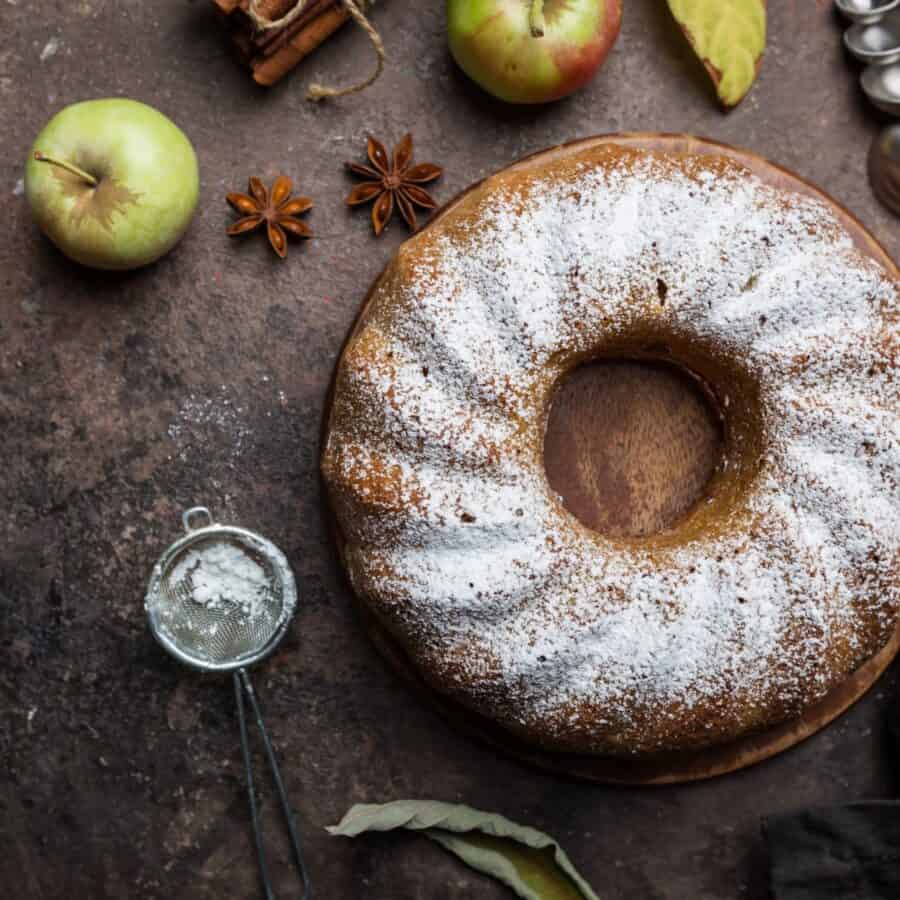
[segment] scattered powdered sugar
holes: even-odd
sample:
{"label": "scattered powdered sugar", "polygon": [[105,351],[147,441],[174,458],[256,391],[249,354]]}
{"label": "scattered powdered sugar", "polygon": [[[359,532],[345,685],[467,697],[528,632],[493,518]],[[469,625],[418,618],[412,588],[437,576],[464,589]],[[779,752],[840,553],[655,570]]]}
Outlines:
{"label": "scattered powdered sugar", "polygon": [[40,53],[39,57],[41,62],[44,62],[57,54],[61,47],[61,42],[58,37],[52,36],[46,43]]}
{"label": "scattered powdered sugar", "polygon": [[170,580],[174,586],[185,588],[192,602],[207,610],[234,611],[253,621],[269,608],[273,592],[272,579],[263,567],[238,545],[223,541],[189,549],[179,560],[172,571]]}
{"label": "scattered powdered sugar", "polygon": [[289,397],[278,387],[270,375],[261,375],[258,386],[214,385],[203,391],[193,391],[185,396],[167,429],[167,435],[175,446],[178,459],[183,461],[192,456],[203,456],[205,466],[209,467],[209,459],[214,458],[217,463],[234,469],[250,452],[259,438],[259,424],[262,419],[272,419],[277,411],[289,407]]}
{"label": "scattered powdered sugar", "polygon": [[[850,239],[821,202],[769,188],[736,164],[633,154],[598,165],[587,158],[562,181],[547,171],[520,188],[493,178],[475,212],[463,210],[406,245],[377,291],[366,324],[347,349],[340,369],[324,466],[346,542],[352,582],[440,686],[511,727],[566,745],[658,749],[715,726],[718,740],[799,709],[818,698],[886,640],[900,607],[896,568],[900,543],[900,382],[890,365],[898,352],[899,290],[886,273],[855,250]],[[619,545],[578,526],[549,490],[540,453],[548,390],[573,361],[645,323],[736,357],[759,386],[765,439],[762,466],[750,490],[730,513],[731,527],[678,546]]]}
{"label": "scattered powdered sugar", "polygon": [[183,456],[191,449],[198,447],[202,449],[208,444],[225,445],[229,458],[233,461],[240,457],[252,433],[245,421],[246,408],[231,397],[226,386],[222,385],[217,393],[211,396],[202,396],[192,393],[182,402],[176,417],[168,426],[168,435],[179,447],[179,454]]}

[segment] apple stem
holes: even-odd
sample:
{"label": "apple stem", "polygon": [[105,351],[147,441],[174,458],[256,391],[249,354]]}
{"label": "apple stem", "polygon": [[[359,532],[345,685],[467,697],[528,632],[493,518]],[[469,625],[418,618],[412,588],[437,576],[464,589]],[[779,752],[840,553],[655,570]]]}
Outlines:
{"label": "apple stem", "polygon": [[543,36],[545,32],[544,0],[532,0],[530,11],[530,29],[532,36],[538,38]]}
{"label": "apple stem", "polygon": [[92,187],[96,187],[98,183],[98,179],[76,166],[64,160],[60,160],[50,156],[46,155],[39,151],[34,151],[34,160],[41,162],[46,162],[59,167],[79,177]]}

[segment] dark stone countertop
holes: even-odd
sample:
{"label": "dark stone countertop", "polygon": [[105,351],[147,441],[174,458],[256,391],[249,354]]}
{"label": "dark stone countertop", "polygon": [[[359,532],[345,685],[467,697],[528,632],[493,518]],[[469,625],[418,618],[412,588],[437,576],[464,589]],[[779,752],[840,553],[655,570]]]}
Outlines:
{"label": "dark stone countertop", "polygon": [[[419,157],[445,165],[440,200],[528,152],[578,136],[621,130],[685,131],[745,146],[817,182],[862,219],[896,258],[900,253],[898,223],[874,201],[865,178],[865,153],[880,123],[857,88],[858,70],[842,54],[839,24],[826,0],[771,3],[770,43],[758,83],[739,109],[725,116],[664,8],[657,0],[626,2],[623,33],[599,78],[574,98],[543,109],[508,109],[491,102],[457,73],[445,49],[442,2],[383,2],[375,12],[392,57],[384,78],[367,93],[317,107],[303,100],[310,77],[345,83],[372,64],[365,37],[348,27],[278,88],[259,91],[235,63],[206,0],[135,3],[47,0],[31,6],[10,0],[3,5],[4,41],[0,56],[0,110],[4,124],[0,179],[10,217],[0,252],[4,296],[0,328],[0,650],[0,880],[24,898],[245,898],[258,896],[231,694],[227,682],[197,676],[166,658],[146,631],[141,596],[154,559],[178,535],[180,509],[204,501],[224,519],[258,530],[286,550],[296,574],[303,603],[283,647],[256,675],[322,899],[509,897],[423,840],[403,836],[344,841],[323,832],[354,802],[426,796],[497,810],[556,835],[605,900],[726,900],[764,897],[759,817],[806,804],[883,795],[894,790],[881,716],[896,675],[891,673],[841,721],[777,760],[709,783],[664,789],[606,789],[539,774],[504,760],[448,729],[387,670],[360,630],[326,532],[317,469],[320,414],[335,357],[365,290],[406,234],[398,221],[379,242],[370,237],[368,215],[346,211],[343,160],[361,158],[367,131],[393,142],[411,127]],[[185,127],[201,158],[202,201],[192,229],[175,252],[148,269],[121,277],[89,272],[68,263],[35,231],[21,193],[22,166],[31,140],[51,114],[70,101],[120,94],[152,103]],[[309,220],[321,237],[278,263],[262,240],[229,243],[224,195],[255,173],[269,179],[283,171],[318,202]],[[281,896],[292,895],[284,842],[272,826],[274,871]],[[267,784],[266,821],[278,825]]]}

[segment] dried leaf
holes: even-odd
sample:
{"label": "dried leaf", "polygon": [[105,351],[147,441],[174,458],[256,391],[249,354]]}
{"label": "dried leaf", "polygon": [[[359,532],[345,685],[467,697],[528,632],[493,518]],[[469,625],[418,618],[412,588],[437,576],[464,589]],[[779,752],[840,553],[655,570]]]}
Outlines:
{"label": "dried leaf", "polygon": [[454,854],[471,867],[492,876],[507,885],[523,900],[598,900],[597,895],[578,873],[565,853],[551,837],[532,828],[519,825],[497,814],[476,810],[467,806],[431,801],[402,800],[382,805],[363,804],[352,807],[339,824],[327,829],[333,835],[352,837],[371,831],[388,831],[400,828],[419,831]]}
{"label": "dried leaf", "polygon": [[766,44],[766,0],[668,0],[671,11],[715,83],[720,101],[727,107],[734,107],[748,92],[756,77]]}

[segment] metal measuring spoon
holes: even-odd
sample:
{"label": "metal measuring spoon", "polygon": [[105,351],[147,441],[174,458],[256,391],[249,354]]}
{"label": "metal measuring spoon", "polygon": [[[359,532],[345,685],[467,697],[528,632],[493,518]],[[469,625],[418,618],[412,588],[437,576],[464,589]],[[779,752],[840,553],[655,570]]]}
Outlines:
{"label": "metal measuring spoon", "polygon": [[900,124],[895,124],[883,130],[873,141],[868,158],[868,168],[869,176],[874,192],[881,202],[895,213],[900,215]]}
{"label": "metal measuring spoon", "polygon": [[900,0],[835,0],[836,5],[840,12],[849,20],[863,24],[869,24],[877,21],[887,13],[896,8],[900,7]]}
{"label": "metal measuring spoon", "polygon": [[844,32],[843,40],[848,51],[861,62],[882,65],[886,65],[900,61],[900,9],[896,9],[871,24],[854,24]]}
{"label": "metal measuring spoon", "polygon": [[900,116],[900,62],[888,66],[876,65],[871,65],[864,69],[860,78],[861,87],[868,98],[874,105],[883,111],[895,116]]}
{"label": "metal measuring spoon", "polygon": [[274,900],[264,849],[256,801],[244,701],[247,697],[260,734],[289,834],[295,865],[302,881],[304,900],[309,900],[311,892],[293,814],[247,668],[270,654],[282,639],[295,610],[297,598],[295,581],[285,556],[268,540],[246,529],[215,524],[208,509],[199,506],[185,511],[182,518],[186,534],[167,549],[154,567],[144,603],[152,633],[165,650],[181,662],[204,672],[232,673],[250,808],[262,885],[266,900]]}

